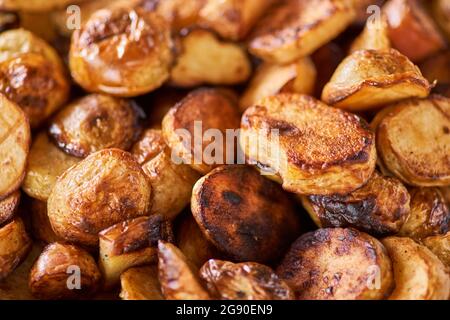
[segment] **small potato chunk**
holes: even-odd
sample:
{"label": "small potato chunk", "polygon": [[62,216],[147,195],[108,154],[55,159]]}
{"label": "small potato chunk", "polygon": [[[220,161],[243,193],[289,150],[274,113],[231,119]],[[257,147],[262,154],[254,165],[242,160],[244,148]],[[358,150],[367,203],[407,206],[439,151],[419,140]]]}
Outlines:
{"label": "small potato chunk", "polygon": [[78,157],[85,157],[100,150],[110,148],[116,148],[124,150],[128,150],[137,139],[141,132],[141,125],[140,121],[143,116],[143,111],[136,105],[129,101],[122,99],[100,94],[92,94],[84,97],[66,107],[56,115],[50,124],[49,132],[56,142],[57,145],[68,154]]}
{"label": "small potato chunk", "polygon": [[381,241],[387,250],[392,262],[395,281],[395,289],[389,297],[390,300],[447,300],[450,293],[450,279],[443,264],[430,250],[423,246],[416,243],[410,238],[389,237]]}
{"label": "small potato chunk", "polygon": [[[240,115],[238,110],[237,99],[226,91],[218,89],[213,89],[201,88],[192,92],[171,109],[163,119],[162,128],[164,138],[172,151],[172,158],[176,158],[181,162],[189,165],[201,174],[206,174],[218,165],[225,164],[235,163],[236,148],[233,140],[227,142],[226,135],[231,129],[232,133],[239,127]],[[206,134],[208,131],[215,134],[211,137]],[[216,135],[221,135],[217,139]]]}
{"label": "small potato chunk", "polygon": [[393,279],[391,262],[382,244],[375,238],[354,229],[328,228],[306,233],[296,240],[277,270],[277,274],[283,279],[294,289],[297,299],[304,300],[375,300],[385,298],[390,292],[394,284]]}
{"label": "small potato chunk", "polygon": [[430,84],[422,75],[418,67],[413,64],[408,58],[394,49],[387,49],[385,50],[359,50],[352,53],[339,65],[330,81],[325,87],[322,93],[322,100],[330,105],[352,111],[362,111],[375,108],[393,102],[412,97],[426,98],[429,95],[431,88]]}
{"label": "small potato chunk", "polygon": [[40,0],[2,0],[0,4],[3,9],[39,12],[49,11],[57,8],[61,8],[76,3],[81,2],[87,0],[44,0],[46,1]]}
{"label": "small potato chunk", "polygon": [[293,300],[295,297],[291,288],[282,280],[276,275],[272,269],[264,265],[252,262],[240,263],[236,264],[231,262],[211,259],[203,265],[200,271],[200,276],[207,284],[209,291],[224,300]]}
{"label": "small potato chunk", "polygon": [[450,272],[450,232],[447,232],[446,234],[427,237],[427,238],[423,239],[422,243],[438,257],[442,261]]}
{"label": "small potato chunk", "polygon": [[179,249],[172,244],[166,242],[160,241],[158,245],[158,266],[159,280],[161,284],[161,290],[166,300],[207,300],[211,299],[209,294],[202,285],[197,275],[190,263]]}
{"label": "small potato chunk", "polygon": [[180,52],[175,65],[171,71],[170,84],[177,87],[193,87],[205,84],[216,85],[235,85],[246,81],[251,76],[251,65],[245,50],[235,43],[221,41],[211,32],[201,29],[196,29],[180,37]]}
{"label": "small potato chunk", "polygon": [[434,17],[437,23],[445,33],[446,34],[449,41],[450,41],[450,3],[446,0],[434,0],[432,5],[432,9]]}
{"label": "small potato chunk", "polygon": [[41,201],[34,198],[31,203],[31,226],[33,238],[40,240],[46,243],[51,243],[61,241],[61,238],[56,235],[51,226],[47,212],[47,202]]}
{"label": "small potato chunk", "polygon": [[120,277],[121,283],[121,287],[120,298],[123,300],[164,300],[161,289],[158,277],[158,270],[157,266],[144,266],[142,267],[133,267],[122,273]]}
{"label": "small potato chunk", "polygon": [[245,166],[234,165],[219,167],[200,179],[194,186],[191,204],[192,213],[203,234],[222,252],[235,261],[271,262],[282,256],[283,252],[300,233],[300,223],[294,204],[278,184],[267,179],[251,167]]}
{"label": "small potato chunk", "polygon": [[116,224],[99,233],[100,259],[99,266],[104,278],[104,287],[111,288],[119,282],[120,276],[124,271],[131,267],[149,264],[157,261],[157,244],[159,240],[165,240],[170,241],[173,237],[170,223],[164,222],[162,215],[155,215],[148,217],[141,217]]}
{"label": "small potato chunk", "polygon": [[132,3],[128,4],[122,2],[95,12],[81,28],[73,33],[72,37],[69,60],[71,73],[76,82],[88,91],[126,97],[135,96],[149,92],[161,86],[169,78],[169,69],[173,61],[172,49],[173,45],[170,35],[170,28],[164,19],[158,15]]}
{"label": "small potato chunk", "polygon": [[255,106],[248,108],[242,117],[240,141],[249,163],[255,163],[276,173],[281,177],[284,189],[298,194],[319,195],[345,194],[353,191],[365,184],[375,170],[376,155],[374,134],[370,131],[364,121],[359,117],[328,106],[309,96],[296,94],[280,94],[260,100]]}
{"label": "small potato chunk", "polygon": [[35,137],[31,147],[27,165],[25,178],[22,188],[29,196],[46,202],[58,177],[71,167],[81,161],[81,159],[68,155],[51,142],[46,132],[40,132]]}
{"label": "small potato chunk", "polygon": [[91,155],[65,172],[57,181],[48,200],[48,215],[53,229],[58,236],[68,241],[88,246],[98,246],[98,233],[106,228],[123,221],[147,215],[150,209],[151,187],[144,172],[131,154],[118,149],[106,149]]}
{"label": "small potato chunk", "polygon": [[398,233],[407,219],[410,211],[410,197],[408,191],[400,181],[395,178],[385,177],[375,172],[366,185],[347,195],[317,196],[302,196],[301,199],[304,207],[319,227],[352,227],[376,236],[394,234]]}
{"label": "small potato chunk", "polygon": [[249,45],[250,52],[266,61],[279,64],[290,63],[298,59],[309,55],[322,46],[340,34],[353,20],[355,16],[352,0],[282,0],[275,9],[270,11],[267,16],[260,21],[256,28],[254,33],[251,38]]}
{"label": "small potato chunk", "polygon": [[16,191],[11,194],[2,200],[0,200],[0,225],[2,225],[6,222],[12,219],[16,212],[20,201],[21,195],[20,191]]}
{"label": "small potato chunk", "polygon": [[411,99],[400,102],[390,107],[382,115],[376,130],[377,136],[377,150],[384,167],[408,185],[419,186],[445,186],[450,184],[450,98],[434,95],[426,99]]}
{"label": "small potato chunk", "polygon": [[25,227],[21,218],[16,218],[12,221],[0,228],[0,281],[4,279],[13,272],[16,267],[21,263],[28,253],[31,247],[32,242],[26,231]]}
{"label": "small potato chunk", "polygon": [[[30,271],[29,286],[33,295],[40,299],[52,300],[59,299],[66,299],[85,298],[93,294],[99,286],[101,275],[93,257],[86,251],[76,246],[57,242],[46,246]],[[72,278],[76,273],[81,277],[78,284]]]}

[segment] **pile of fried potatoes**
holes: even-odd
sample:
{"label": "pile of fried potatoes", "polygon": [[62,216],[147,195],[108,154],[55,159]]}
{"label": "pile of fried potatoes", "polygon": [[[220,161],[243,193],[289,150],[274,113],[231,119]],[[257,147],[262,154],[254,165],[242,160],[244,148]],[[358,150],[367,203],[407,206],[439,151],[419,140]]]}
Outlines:
{"label": "pile of fried potatoes", "polygon": [[[255,300],[352,300],[357,299],[450,300],[450,7],[448,0],[92,0],[0,0],[0,299]],[[213,140],[216,147],[211,160],[197,156],[211,150]],[[223,139],[210,135],[203,132],[217,132]]]}

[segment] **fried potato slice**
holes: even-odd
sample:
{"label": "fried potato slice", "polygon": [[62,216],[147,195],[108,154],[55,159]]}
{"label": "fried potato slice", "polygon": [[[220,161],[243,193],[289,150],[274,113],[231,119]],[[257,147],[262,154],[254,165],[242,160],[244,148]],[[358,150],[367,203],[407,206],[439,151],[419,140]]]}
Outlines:
{"label": "fried potato slice", "polygon": [[199,14],[200,10],[205,4],[207,0],[166,0],[162,1],[150,1],[150,6],[151,4],[153,10],[160,15],[170,22],[171,26],[174,31],[179,31],[185,28],[190,27],[194,25],[198,22]]}
{"label": "fried potato slice", "polygon": [[61,8],[67,6],[71,4],[78,3],[87,0],[48,0],[44,1],[40,0],[0,0],[0,6],[2,9],[27,11],[38,12],[49,11],[57,8]]}
{"label": "fried potato slice", "polygon": [[450,184],[450,168],[449,164],[450,158],[450,98],[434,95],[426,99],[411,99],[400,102],[392,106],[384,114],[377,127],[377,149],[384,166],[399,178],[409,185],[422,186],[444,186]]}
{"label": "fried potato slice", "polygon": [[129,268],[153,263],[157,261],[157,244],[159,240],[172,241],[173,235],[170,223],[164,221],[162,215],[153,215],[148,217],[141,217],[116,224],[100,232],[99,237],[100,254],[99,265],[101,271],[103,275],[104,285],[105,288],[111,288],[119,282],[121,274]]}
{"label": "fried potato slice", "polygon": [[158,276],[158,270],[157,266],[145,266],[141,267],[132,267],[120,275],[121,287],[120,298],[123,300],[164,300],[162,294]]}
{"label": "fried potato slice", "polygon": [[23,189],[29,196],[42,201],[47,201],[53,187],[56,182],[57,178],[61,175],[68,169],[81,161],[81,159],[68,155],[51,142],[46,132],[40,132],[35,137],[29,153],[25,178],[22,187]]}
{"label": "fried potato slice", "polygon": [[8,196],[2,200],[0,200],[0,226],[7,222],[13,218],[17,210],[20,201],[21,195],[20,191],[15,191]]}
{"label": "fried potato slice", "polygon": [[207,284],[208,289],[216,296],[223,300],[293,300],[295,296],[291,288],[282,280],[278,277],[272,269],[264,265],[252,262],[238,263],[236,264],[231,262],[211,259],[203,265],[200,271],[200,276]]}
{"label": "fried potato slice", "polygon": [[31,202],[31,229],[34,240],[35,239],[41,240],[45,243],[51,243],[61,241],[62,239],[56,235],[51,226],[47,212],[47,202],[34,199]]}
{"label": "fried potato slice", "polygon": [[392,261],[393,269],[395,280],[395,289],[389,297],[390,300],[447,300],[450,293],[450,279],[442,262],[429,250],[425,247],[416,243],[411,238],[389,237],[381,241],[386,248]]}
{"label": "fried potato slice", "polygon": [[273,262],[280,257],[290,244],[300,233],[300,222],[294,204],[288,196],[279,185],[265,178],[250,166],[229,165],[217,168],[199,180],[194,186],[191,204],[192,213],[201,230],[208,240],[212,242],[215,247],[235,261]]}
{"label": "fried potato slice", "polygon": [[241,147],[244,151],[249,163],[258,163],[281,175],[284,189],[291,192],[310,195],[330,195],[336,193],[343,194],[351,192],[365,184],[373,173],[376,161],[375,138],[362,119],[357,116],[338,109],[332,108],[309,96],[294,94],[280,94],[260,100],[255,106],[248,108],[242,117],[240,137]]}
{"label": "fried potato slice", "polygon": [[301,199],[304,207],[315,222],[320,228],[327,227],[352,227],[376,236],[395,234],[400,230],[409,216],[410,208],[410,196],[407,189],[397,178],[385,177],[375,171],[373,175],[369,180],[366,185],[346,195],[318,196],[302,196]]}
{"label": "fried potato slice", "polygon": [[206,84],[213,85],[235,85],[246,81],[251,76],[251,66],[249,58],[245,50],[236,43],[230,42],[222,41],[210,31],[199,29],[195,29],[182,36],[179,40],[180,46],[180,51],[175,64],[171,71],[170,84],[177,87],[193,87]]}
{"label": "fried potato slice", "polygon": [[[98,289],[101,279],[101,275],[93,257],[86,251],[78,247],[73,245],[56,242],[46,246],[33,266],[30,273],[29,282],[29,286],[32,293],[36,298],[50,300],[84,298],[91,295]],[[79,284],[72,277],[75,275],[79,276]]]}
{"label": "fried potato slice", "polygon": [[350,53],[360,50],[386,50],[391,48],[391,44],[390,42],[387,22],[384,16],[382,16],[380,21],[369,21],[367,22],[363,31],[353,42],[350,49]]}
{"label": "fried potato slice", "polygon": [[447,270],[450,270],[450,232],[445,233],[447,234],[432,236],[428,237],[422,240],[422,243],[438,257],[447,268]]}
{"label": "fried potato slice", "polygon": [[210,295],[202,285],[197,275],[190,263],[179,249],[172,244],[163,241],[159,241],[158,248],[158,267],[159,279],[161,286],[161,290],[166,300],[207,300],[211,299]]}
{"label": "fried potato slice", "polygon": [[150,209],[151,187],[144,172],[131,154],[118,149],[106,149],[91,155],[62,174],[57,181],[48,199],[48,215],[53,229],[58,236],[68,241],[88,246],[98,246],[98,233],[103,230],[113,225],[126,220],[148,215]]}
{"label": "fried potato slice", "polygon": [[434,0],[432,3],[432,11],[436,22],[441,28],[447,36],[447,38],[450,42],[450,4],[448,1],[444,0]]}
{"label": "fried potato slice", "polygon": [[277,269],[277,274],[288,283],[295,292],[297,299],[304,300],[372,300],[385,298],[390,292],[394,284],[393,279],[391,261],[382,244],[376,239],[355,229],[327,228],[305,234],[295,241],[291,248]]}
{"label": "fried potato slice", "polygon": [[353,20],[356,14],[354,9],[352,0],[284,0],[264,18],[260,21],[251,37],[249,44],[249,48],[250,52],[266,61],[281,64],[292,62],[299,58],[307,56],[340,34]]}
{"label": "fried potato slice", "polygon": [[200,173],[205,174],[221,164],[235,163],[236,151],[234,141],[228,141],[224,138],[230,130],[234,130],[239,128],[240,116],[236,97],[223,90],[217,89],[200,88],[192,92],[172,108],[163,119],[162,130],[164,138],[172,151],[172,158],[179,158],[179,162],[187,164]]}

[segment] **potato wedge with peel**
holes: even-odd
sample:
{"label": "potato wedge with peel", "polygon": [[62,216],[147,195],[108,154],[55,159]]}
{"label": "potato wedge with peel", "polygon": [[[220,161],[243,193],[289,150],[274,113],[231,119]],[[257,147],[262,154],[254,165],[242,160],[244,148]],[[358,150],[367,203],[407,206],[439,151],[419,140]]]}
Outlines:
{"label": "potato wedge with peel", "polygon": [[21,192],[19,191],[15,191],[5,198],[1,200],[0,201],[0,226],[7,222],[13,218],[18,208],[20,201],[21,196]]}
{"label": "potato wedge with peel", "polygon": [[158,266],[159,280],[161,284],[161,290],[166,300],[210,300],[211,298],[207,290],[203,287],[197,274],[197,270],[193,267],[180,250],[172,244],[163,241],[159,241],[158,248]]}
{"label": "potato wedge with peel", "polygon": [[55,242],[62,241],[62,239],[56,235],[51,226],[47,212],[47,201],[41,201],[36,199],[32,199],[31,204],[31,231],[34,239],[40,240],[47,244]]}
{"label": "potato wedge with peel", "polygon": [[240,263],[235,264],[231,262],[211,259],[204,264],[200,270],[200,276],[206,283],[209,290],[216,296],[223,300],[293,300],[295,296],[291,288],[282,280],[278,277],[272,269],[264,265],[252,262]]}
{"label": "potato wedge with peel", "polygon": [[432,236],[428,237],[422,240],[422,244],[434,253],[442,262],[446,266],[448,271],[450,272],[450,232],[445,233],[447,234]]}
{"label": "potato wedge with peel", "polygon": [[226,42],[219,39],[212,32],[201,29],[194,29],[179,39],[180,45],[180,52],[172,69],[169,83],[174,86],[179,87],[193,87],[206,84],[211,85],[235,85],[246,81],[251,76],[251,64],[245,50],[237,44],[232,42]]}
{"label": "potato wedge with peel", "polygon": [[381,240],[386,248],[392,261],[395,283],[395,289],[389,297],[390,300],[447,300],[450,293],[450,278],[443,263],[428,249],[409,238],[391,237]]}
{"label": "potato wedge with peel", "polygon": [[254,106],[247,109],[242,117],[240,143],[249,163],[256,163],[268,168],[280,176],[285,190],[299,194],[320,195],[343,194],[351,192],[365,184],[371,176],[375,168],[376,156],[374,135],[363,120],[357,116],[338,109],[332,108],[309,96],[296,94],[279,94],[261,100]]}
{"label": "potato wedge with peel", "polygon": [[353,20],[356,14],[351,0],[284,0],[264,18],[259,22],[254,31],[249,42],[249,48],[250,52],[266,61],[279,64],[290,63],[298,59],[309,55],[322,46],[340,34]]}
{"label": "potato wedge with peel", "polygon": [[160,283],[158,277],[158,270],[157,266],[144,266],[142,267],[133,267],[122,273],[120,277],[121,287],[120,298],[123,300],[164,300],[161,290]]}

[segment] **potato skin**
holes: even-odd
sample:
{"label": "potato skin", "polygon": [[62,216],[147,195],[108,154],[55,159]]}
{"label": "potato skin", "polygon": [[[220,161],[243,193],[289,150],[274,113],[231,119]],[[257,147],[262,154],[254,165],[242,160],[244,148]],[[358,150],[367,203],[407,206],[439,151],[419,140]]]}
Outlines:
{"label": "potato skin", "polygon": [[32,199],[31,206],[31,226],[32,234],[34,239],[40,240],[46,243],[51,243],[61,241],[61,238],[56,235],[51,226],[47,212],[47,201],[41,201],[36,199]]}
{"label": "potato skin", "polygon": [[4,224],[6,222],[12,219],[17,211],[20,201],[21,196],[21,192],[19,191],[15,191],[5,198],[1,200],[0,201],[0,226]]}
{"label": "potato skin", "polygon": [[424,245],[438,257],[447,268],[447,270],[450,270],[450,232],[445,233],[447,234],[432,236],[428,237],[422,240],[422,244]]}
{"label": "potato skin", "polygon": [[199,12],[208,0],[165,0],[163,1],[150,1],[150,8],[154,10],[158,14],[166,19],[170,24],[173,31],[180,31],[185,28],[191,27],[197,23],[199,16]]}
{"label": "potato skin", "polygon": [[[32,268],[30,273],[29,284],[32,294],[40,299],[54,300],[57,299],[71,299],[87,297],[93,294],[98,288],[101,276],[94,259],[88,252],[78,247],[73,245],[57,242],[46,246]],[[69,276],[74,273],[69,272],[71,266],[78,266],[80,271],[81,279],[81,288],[69,290],[68,286]]]}
{"label": "potato skin", "polygon": [[143,267],[133,267],[122,273],[120,277],[121,281],[121,287],[120,298],[123,300],[164,300],[161,291],[158,275],[158,270],[156,266],[145,266]]}
{"label": "potato skin", "polygon": [[106,149],[91,155],[65,172],[57,181],[48,200],[48,214],[52,227],[57,235],[68,241],[89,246],[96,246],[98,242],[98,232],[110,226],[125,220],[147,215],[150,209],[151,187],[143,171],[131,154],[118,149]]}

